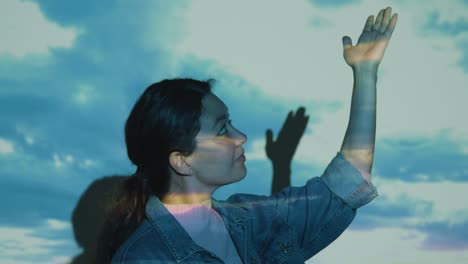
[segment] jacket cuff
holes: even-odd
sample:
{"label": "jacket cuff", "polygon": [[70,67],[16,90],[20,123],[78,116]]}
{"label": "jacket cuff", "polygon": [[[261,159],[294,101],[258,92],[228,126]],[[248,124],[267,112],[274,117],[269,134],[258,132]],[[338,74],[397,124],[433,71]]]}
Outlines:
{"label": "jacket cuff", "polygon": [[345,158],[339,151],[334,159],[330,163],[321,177],[324,182],[329,188],[334,193],[352,208],[356,209],[368,203],[378,196],[376,188],[370,181],[366,181],[363,175],[348,161]]}

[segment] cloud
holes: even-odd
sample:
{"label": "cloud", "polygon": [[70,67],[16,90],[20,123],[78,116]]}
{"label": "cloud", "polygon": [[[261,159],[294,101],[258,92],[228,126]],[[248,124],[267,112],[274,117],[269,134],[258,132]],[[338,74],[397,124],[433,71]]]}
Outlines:
{"label": "cloud", "polygon": [[430,14],[426,25],[423,26],[427,28],[427,30],[431,30],[438,31],[439,34],[456,36],[457,35],[468,32],[468,19],[461,17],[456,17],[456,20],[453,22],[441,21],[441,13],[435,10]]}
{"label": "cloud", "polygon": [[468,245],[468,237],[466,233],[468,221],[468,207],[463,202],[466,190],[468,187],[468,183],[440,182],[407,182],[392,180],[386,180],[381,178],[377,178],[373,181],[381,195],[369,205],[359,210],[358,214],[351,228],[361,231],[373,230],[377,230],[381,228],[404,228],[416,230],[425,236],[418,247],[430,250],[457,250],[466,249]]}
{"label": "cloud", "polygon": [[420,263],[431,264],[442,263],[460,264],[468,262],[468,251],[464,250],[452,251],[435,251],[429,250],[423,247],[427,234],[421,232],[416,229],[402,228],[380,228],[372,231],[355,231],[347,230],[331,245],[306,262],[310,264],[337,263],[377,263],[387,264],[402,263]]}
{"label": "cloud", "polygon": [[[4,228],[4,227],[0,229],[2,232],[2,240],[3,249],[0,253],[3,256],[16,256],[21,254],[30,255],[34,255],[50,253],[49,252],[46,247],[54,246],[58,245],[64,241],[50,241],[37,238],[31,235],[32,231],[27,229],[13,228]],[[11,238],[15,238],[13,242]],[[19,243],[16,245],[14,244]]]}
{"label": "cloud", "polygon": [[[201,3],[195,2],[188,7],[187,22],[187,33],[175,49],[181,58],[187,54],[219,62],[221,66],[230,72],[241,77],[261,90],[268,96],[283,97],[287,90],[288,98],[323,99],[337,99],[337,94],[324,87],[316,86],[319,72],[324,78],[333,76],[334,71],[327,71],[330,67],[330,60],[324,60],[314,57],[315,53],[330,45],[329,39],[323,39],[324,35],[320,29],[310,29],[310,22],[316,14],[323,18],[323,13],[313,8],[306,2],[295,2],[285,5],[278,1],[268,1],[268,9],[263,8],[266,2],[256,2],[249,9],[245,9],[243,5],[233,2],[228,4],[215,1],[206,1]],[[262,20],[258,19],[258,14],[258,10],[262,10]],[[290,14],[295,16],[285,16],[285,9]],[[210,16],[206,16],[206,10],[211,10]],[[238,14],[242,14],[242,20],[238,21]],[[217,38],[209,38],[215,33]]]}
{"label": "cloud", "polygon": [[[432,203],[432,210],[429,216],[424,214],[419,215],[420,219],[418,219],[420,223],[445,221],[450,224],[462,223],[468,220],[468,206],[463,203],[466,190],[468,183],[463,183],[446,181],[436,182],[407,182],[399,180],[388,180],[376,177],[374,181],[380,193],[386,197],[390,201],[396,201],[399,203],[404,203],[413,200],[428,202]],[[403,199],[408,196],[411,199]]]}
{"label": "cloud", "polygon": [[69,222],[67,222],[55,219],[47,219],[47,225],[51,228],[49,229],[56,230],[63,230],[71,227]]}
{"label": "cloud", "polygon": [[14,147],[13,143],[5,139],[1,138],[0,139],[0,154],[7,155],[5,154],[10,154],[14,152]]}
{"label": "cloud", "polygon": [[[443,251],[444,250],[468,250],[468,221],[464,222],[455,224],[447,224],[447,222],[434,222],[425,224],[418,228],[426,233],[429,234],[423,243],[424,248],[431,250]],[[465,217],[467,216],[465,211]]]}
{"label": "cloud", "polygon": [[[457,61],[457,63],[464,71],[464,73],[468,73],[468,51],[467,47],[468,39],[468,18],[466,15],[467,6],[465,6],[461,3],[454,2],[450,5],[445,7],[432,10],[429,15],[424,24],[421,25],[421,29],[427,36],[434,35],[454,41],[453,47],[457,49],[461,55]],[[441,48],[439,45],[437,48]]]}
{"label": "cloud", "polygon": [[48,234],[63,230],[63,228],[59,230],[55,228],[45,228],[41,226],[38,228],[20,228],[1,225],[0,230],[2,236],[0,239],[0,259],[2,263],[9,263],[13,264],[26,263],[69,263],[70,257],[61,254],[71,254],[77,250],[71,242],[61,237],[51,237],[53,238],[42,237],[41,234]]}
{"label": "cloud", "polygon": [[[13,0],[6,0],[2,2],[2,8],[0,8],[0,17],[2,17],[2,23],[0,23],[0,32],[5,36],[0,45],[0,55],[12,56],[21,59],[28,55],[47,55],[52,48],[71,48],[78,34],[77,28],[65,28],[47,20],[40,11],[36,3],[24,2]],[[23,20],[27,17],[27,21]]]}
{"label": "cloud", "polygon": [[377,141],[376,148],[374,171],[381,177],[397,179],[414,182],[423,181],[468,181],[468,166],[467,164],[468,156],[464,149],[468,146],[468,141],[457,140],[450,131],[445,130],[434,136],[429,137],[425,136],[402,138],[387,138]]}
{"label": "cloud", "polygon": [[[14,151],[0,157],[0,191],[16,203],[3,204],[2,211],[6,213],[2,225],[14,224],[28,231],[37,221],[50,219],[41,232],[42,240],[49,229],[72,241],[67,222],[80,194],[93,179],[111,174],[130,172],[134,169],[126,157],[122,126],[131,107],[144,88],[154,81],[179,76],[219,79],[214,91],[230,106],[235,125],[249,135],[247,158],[248,176],[242,181],[221,189],[215,194],[224,199],[234,192],[269,194],[271,186],[271,166],[264,153],[264,132],[268,128],[278,131],[288,111],[304,104],[310,117],[309,126],[296,154],[293,166],[292,185],[301,185],[310,177],[319,175],[339,149],[346,129],[352,85],[352,73],[343,62],[340,31],[357,39],[366,16],[385,6],[379,1],[358,1],[349,6],[342,1],[335,1],[333,8],[322,8],[307,1],[284,4],[279,1],[255,2],[248,8],[235,2],[146,2],[137,3],[87,0],[68,3],[61,1],[38,1],[39,16],[52,25],[68,32],[75,30],[76,36],[69,46],[48,41],[49,49],[46,57],[26,55],[21,60],[3,55],[0,59],[0,135]],[[468,128],[462,114],[467,112],[466,74],[455,62],[468,57],[462,53],[464,33],[451,24],[467,9],[436,1],[421,6],[420,2],[394,1],[391,6],[401,16],[379,72],[377,137],[374,178],[381,195],[375,202],[361,210],[351,231],[352,237],[341,252],[317,258],[324,263],[339,263],[341,257],[359,256],[355,262],[369,259],[379,263],[400,261],[399,257],[386,250],[395,244],[407,260],[422,260],[456,263],[466,262],[466,254],[461,253],[459,259],[445,253],[433,254],[425,250],[430,247],[466,245],[462,237],[468,211],[462,203],[465,190]],[[458,48],[452,39],[437,33],[437,26],[450,28],[456,34]],[[423,28],[434,8],[440,10],[434,28]],[[457,15],[450,21],[448,10],[455,6]],[[68,245],[57,258],[72,251]],[[361,245],[376,252],[354,248]],[[372,231],[364,230],[365,223],[372,227]],[[24,261],[12,258],[1,261]],[[445,232],[448,240],[441,240]]]}

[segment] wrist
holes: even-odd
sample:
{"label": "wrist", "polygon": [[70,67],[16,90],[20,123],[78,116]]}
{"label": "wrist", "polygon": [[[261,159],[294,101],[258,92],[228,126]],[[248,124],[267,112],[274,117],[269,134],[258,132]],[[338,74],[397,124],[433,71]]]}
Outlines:
{"label": "wrist", "polygon": [[378,71],[379,63],[380,62],[374,61],[363,61],[361,62],[356,63],[352,66],[353,71],[362,72],[371,72],[373,73]]}

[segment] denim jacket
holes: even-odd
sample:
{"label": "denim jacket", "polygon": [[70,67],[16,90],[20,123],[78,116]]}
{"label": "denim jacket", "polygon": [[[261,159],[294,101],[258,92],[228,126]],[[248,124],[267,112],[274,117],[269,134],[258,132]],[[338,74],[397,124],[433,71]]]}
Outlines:
{"label": "denim jacket", "polygon": [[[289,187],[272,196],[264,196],[245,194],[234,194],[225,201],[219,201],[212,198],[212,208],[217,211],[222,218],[241,258],[244,263],[303,263],[331,243],[349,226],[356,214],[356,209],[366,204],[378,195],[372,184],[364,180],[360,172],[338,152],[322,175],[311,179],[303,187]],[[146,219],[122,245],[112,259],[112,264],[187,263],[225,263],[221,259],[195,243],[184,229],[168,211],[155,195],[148,200],[146,207]]]}

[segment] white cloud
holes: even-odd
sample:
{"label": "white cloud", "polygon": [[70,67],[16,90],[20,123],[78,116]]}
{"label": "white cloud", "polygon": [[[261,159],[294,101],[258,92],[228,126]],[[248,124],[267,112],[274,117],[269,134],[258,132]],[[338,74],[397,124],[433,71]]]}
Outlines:
{"label": "white cloud", "polygon": [[73,100],[77,103],[81,105],[83,105],[87,104],[96,97],[96,90],[93,86],[84,84],[80,85],[79,85],[76,91],[73,95]]}
{"label": "white cloud", "polygon": [[348,230],[328,247],[327,247],[305,263],[312,264],[339,263],[360,264],[364,263],[397,264],[437,264],[441,263],[460,264],[468,263],[468,250],[460,251],[431,251],[422,249],[422,243],[426,239],[427,235],[416,230],[397,228],[380,228],[368,231],[354,231]]}
{"label": "white cloud", "polygon": [[81,167],[85,168],[89,168],[93,167],[97,165],[97,161],[89,159],[85,159],[81,164]]}
{"label": "white cloud", "polygon": [[62,160],[60,156],[57,154],[53,154],[53,163],[56,168],[60,168],[64,165]]}
{"label": "white cloud", "polygon": [[[70,263],[71,259],[71,256],[56,255],[54,248],[66,245],[70,249],[70,245],[74,245],[73,241],[69,240],[42,238],[37,235],[41,229],[39,226],[38,230],[27,228],[5,227],[0,227],[0,232],[3,236],[0,236],[0,262],[3,264],[30,264],[34,258],[34,263],[43,264],[61,264]],[[46,223],[47,225],[45,230],[44,228],[41,232],[49,235],[56,231],[61,231],[65,229],[70,229],[70,224],[56,219],[49,219]]]}
{"label": "white cloud", "polygon": [[66,162],[71,163],[73,163],[74,159],[72,155],[66,155],[65,158]]}
{"label": "white cloud", "polygon": [[[52,155],[53,161],[53,163],[56,168],[60,168],[66,165],[72,165],[75,161],[75,159],[72,154],[60,155],[56,153],[55,153]],[[87,162],[85,161],[84,161],[85,164]],[[83,161],[82,163],[83,165]]]}
{"label": "white cloud", "polygon": [[0,256],[5,257],[21,256],[32,255],[40,255],[47,254],[51,253],[50,247],[59,245],[65,242],[58,240],[57,241],[40,238],[34,235],[34,230],[30,229],[22,228],[18,228],[0,227],[0,232],[2,235],[0,238],[0,244],[3,245],[0,249]]}
{"label": "white cloud", "polygon": [[41,133],[39,128],[35,127],[33,127],[23,124],[19,123],[21,124],[16,124],[15,127],[16,132],[20,134],[24,137],[25,142],[29,145],[33,145],[39,137],[39,136]]}
{"label": "white cloud", "polygon": [[0,33],[2,36],[2,40],[0,43],[0,54],[10,55],[19,58],[32,54],[48,54],[49,48],[55,47],[64,48],[71,48],[78,34],[78,30],[74,28],[65,28],[47,20],[41,12],[36,3],[13,0],[3,0],[0,5],[0,16],[1,20],[0,27]]}
{"label": "white cloud", "polygon": [[451,182],[447,181],[441,182],[405,182],[398,180],[386,180],[377,175],[373,177],[373,181],[379,191],[379,193],[397,204],[404,203],[406,197],[412,200],[426,201],[432,203],[433,207],[433,211],[431,215],[426,215],[416,216],[416,219],[411,219],[411,221],[417,224],[439,221],[443,221],[449,224],[453,224],[462,223],[468,221],[468,205],[464,203],[466,195],[466,190],[468,190],[468,183],[464,182]]}
{"label": "white cloud", "polygon": [[71,228],[70,222],[67,222],[56,219],[47,219],[46,221],[48,228],[49,228],[53,230],[62,230]]}
{"label": "white cloud", "polygon": [[14,152],[14,147],[13,143],[5,139],[1,138],[0,139],[0,154],[10,154]]}
{"label": "white cloud", "polygon": [[247,152],[246,153],[246,157],[250,160],[266,160],[267,158],[265,150],[265,140],[256,140],[251,143],[251,145],[252,149]]}
{"label": "white cloud", "polygon": [[89,168],[96,167],[98,163],[96,160],[86,159],[82,159],[84,160],[78,159],[77,161],[74,156],[70,154],[60,155],[56,153],[55,152],[52,156],[53,162],[53,166],[56,168],[61,168],[66,166],[70,168],[74,168],[71,166],[76,163],[76,166],[87,169]]}
{"label": "white cloud", "polygon": [[31,136],[25,136],[25,141],[30,145],[34,144],[34,142],[35,142],[33,137]]}

